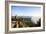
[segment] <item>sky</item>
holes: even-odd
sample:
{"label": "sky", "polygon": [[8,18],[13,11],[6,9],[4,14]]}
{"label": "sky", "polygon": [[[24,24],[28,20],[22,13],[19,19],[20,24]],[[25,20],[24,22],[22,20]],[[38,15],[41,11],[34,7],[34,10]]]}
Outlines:
{"label": "sky", "polygon": [[41,14],[41,7],[37,7],[29,6],[11,6],[11,12],[12,16],[16,16],[14,15],[21,16],[39,16],[40,18]]}

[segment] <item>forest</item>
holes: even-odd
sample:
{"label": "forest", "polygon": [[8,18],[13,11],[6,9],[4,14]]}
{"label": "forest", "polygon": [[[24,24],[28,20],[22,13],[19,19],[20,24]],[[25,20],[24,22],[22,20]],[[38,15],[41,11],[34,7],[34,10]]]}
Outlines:
{"label": "forest", "polygon": [[39,21],[38,19],[37,24],[33,23],[32,19],[31,21],[32,18],[31,17],[27,17],[21,16],[23,17],[19,16],[12,16],[11,21],[12,24],[11,25],[12,28],[19,28],[30,27],[40,27],[41,25],[41,18],[39,18]]}

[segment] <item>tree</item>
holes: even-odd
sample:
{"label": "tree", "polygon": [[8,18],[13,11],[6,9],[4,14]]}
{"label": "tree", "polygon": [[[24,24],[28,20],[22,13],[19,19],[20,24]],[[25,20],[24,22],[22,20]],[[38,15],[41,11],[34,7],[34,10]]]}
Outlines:
{"label": "tree", "polygon": [[41,26],[41,17],[37,23],[37,26]]}

